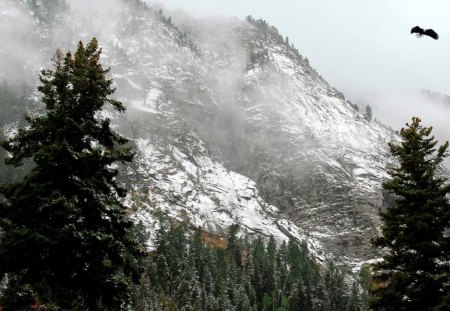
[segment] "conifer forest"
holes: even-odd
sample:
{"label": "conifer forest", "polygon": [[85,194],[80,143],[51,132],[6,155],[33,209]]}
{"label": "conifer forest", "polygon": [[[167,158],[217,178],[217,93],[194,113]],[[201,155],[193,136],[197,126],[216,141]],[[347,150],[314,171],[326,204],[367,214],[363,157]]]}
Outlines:
{"label": "conifer forest", "polygon": [[[319,74],[313,63],[322,63],[307,34],[317,33],[315,40],[325,47],[322,29],[308,28],[301,40],[291,35],[284,37],[277,28],[261,17],[201,17],[149,0],[0,0],[0,235],[0,311],[372,311],[450,311],[450,204],[449,143],[436,116],[450,112],[450,97],[426,88],[400,96],[383,89],[377,96],[362,92],[355,69],[349,98]],[[339,51],[343,43],[339,26],[328,24],[326,12],[314,10],[316,4],[299,1],[308,12],[333,34],[342,39],[327,56],[339,69],[343,82],[351,71]],[[425,66],[432,66],[435,45],[445,40],[445,34],[415,26],[408,35],[408,46],[433,55]],[[409,116],[398,129],[384,123],[396,116],[397,106],[379,103],[410,98]],[[357,51],[365,46],[353,46],[354,65],[388,71],[381,52],[362,66]],[[336,13],[358,12],[368,30],[373,20],[357,9],[371,5],[359,3],[357,7],[335,9]],[[413,107],[417,101],[427,107],[423,117]],[[367,45],[378,52],[375,35]],[[303,11],[295,23],[305,26]],[[416,58],[411,50],[404,61]],[[349,36],[359,30],[346,27]],[[405,17],[415,10],[408,7]]]}

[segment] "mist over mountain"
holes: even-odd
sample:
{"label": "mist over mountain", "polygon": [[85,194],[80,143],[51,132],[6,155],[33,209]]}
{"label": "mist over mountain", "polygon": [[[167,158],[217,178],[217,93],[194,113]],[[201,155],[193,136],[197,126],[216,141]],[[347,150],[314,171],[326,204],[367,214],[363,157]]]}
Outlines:
{"label": "mist over mountain", "polygon": [[47,67],[57,47],[64,51],[74,48],[79,40],[86,42],[96,36],[103,50],[102,62],[111,68],[110,75],[117,87],[115,96],[128,107],[125,117],[104,111],[113,121],[114,128],[132,140],[137,153],[132,166],[123,168],[130,193],[127,201],[137,220],[143,222],[151,235],[156,225],[156,213],[176,219],[185,219],[211,233],[224,234],[230,225],[238,223],[241,229],[251,234],[273,235],[280,241],[292,237],[307,241],[317,257],[332,258],[352,268],[376,256],[368,242],[379,228],[379,213],[390,203],[380,187],[390,160],[387,142],[398,139],[393,131],[378,122],[368,120],[346,100],[343,94],[328,84],[310,64],[307,58],[272,26],[263,20],[227,18],[194,19],[185,14],[175,13],[173,19],[155,7],[148,7],[137,1],[71,1],[66,6],[57,1],[26,1],[0,0],[0,39],[8,44],[0,45],[0,82],[6,86],[0,90],[12,98],[18,98],[16,90],[26,84],[24,107],[19,107],[1,103],[7,117],[2,120],[1,129],[5,137],[18,129],[21,111],[40,113],[39,99],[35,90],[39,70]]}

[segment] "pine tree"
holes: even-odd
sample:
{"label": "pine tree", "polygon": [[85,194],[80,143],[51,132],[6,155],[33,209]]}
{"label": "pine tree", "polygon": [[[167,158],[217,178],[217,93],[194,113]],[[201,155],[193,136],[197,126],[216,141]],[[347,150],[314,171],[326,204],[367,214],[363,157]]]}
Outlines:
{"label": "pine tree", "polygon": [[263,238],[259,236],[259,237],[254,240],[251,247],[251,251],[249,260],[251,260],[254,268],[250,272],[250,276],[253,287],[254,286],[257,296],[257,301],[259,306],[262,306],[263,302],[264,294],[271,291],[267,288],[266,289],[265,277],[267,269],[267,255],[264,243]]}
{"label": "pine tree", "polygon": [[372,108],[368,105],[366,105],[365,110],[364,118],[365,120],[370,122],[372,119],[373,114],[372,113]]}
{"label": "pine tree", "polygon": [[324,276],[324,282],[325,298],[324,303],[327,310],[334,310],[338,311],[341,310],[345,310],[348,302],[347,299],[347,291],[343,274],[336,267],[333,262],[329,262],[326,268]]}
{"label": "pine tree", "polygon": [[398,160],[398,165],[389,172],[391,179],[383,184],[384,188],[396,196],[395,206],[388,209],[382,216],[383,225],[382,230],[382,235],[373,240],[373,245],[384,250],[383,260],[373,266],[374,270],[371,307],[377,310],[431,310],[443,300],[445,293],[450,291],[449,277],[450,241],[444,232],[449,225],[450,207],[448,199],[450,187],[445,178],[439,176],[438,169],[447,155],[448,141],[436,149],[437,142],[431,134],[432,128],[422,127],[420,118],[414,117],[411,124],[401,130],[402,143],[398,144],[394,143],[389,144],[391,152]]}
{"label": "pine tree", "polygon": [[360,311],[361,309],[362,302],[360,300],[360,295],[358,287],[358,284],[355,282],[353,282],[351,289],[351,291],[347,302],[346,311]]}
{"label": "pine tree", "polygon": [[14,137],[1,144],[12,156],[5,161],[19,167],[25,159],[32,158],[35,165],[22,181],[6,185],[1,189],[6,201],[0,208],[0,226],[4,232],[0,246],[0,276],[6,272],[8,279],[8,289],[1,298],[1,304],[12,310],[24,309],[31,304],[38,303],[50,309],[109,310],[123,310],[130,300],[130,283],[137,282],[140,274],[136,259],[144,254],[131,234],[133,225],[121,200],[127,192],[117,181],[118,170],[116,164],[132,162],[133,154],[125,139],[110,128],[110,120],[98,114],[107,103],[121,113],[126,109],[120,102],[108,98],[114,91],[111,80],[106,78],[109,69],[104,69],[100,63],[101,52],[95,38],[85,47],[80,41],[76,54],[57,52],[53,60],[54,69],[41,71],[39,89],[47,114],[35,117],[26,117],[29,126],[20,130]]}
{"label": "pine tree", "polygon": [[276,254],[275,265],[275,277],[274,275],[275,283],[275,290],[278,296],[279,301],[281,306],[285,307],[287,303],[287,296],[288,291],[287,284],[287,280],[289,273],[287,265],[287,245],[285,241],[283,241],[278,250]]}
{"label": "pine tree", "polygon": [[358,298],[360,302],[361,310],[368,310],[369,300],[369,292],[371,284],[371,266],[367,264],[364,264],[361,268],[359,272],[356,280],[357,280],[358,287],[359,289]]}
{"label": "pine tree", "polygon": [[238,224],[234,224],[229,227],[229,231],[227,239],[227,251],[229,254],[231,258],[236,264],[239,267],[243,266],[242,265],[242,259],[241,248],[237,234],[239,230],[239,226]]}

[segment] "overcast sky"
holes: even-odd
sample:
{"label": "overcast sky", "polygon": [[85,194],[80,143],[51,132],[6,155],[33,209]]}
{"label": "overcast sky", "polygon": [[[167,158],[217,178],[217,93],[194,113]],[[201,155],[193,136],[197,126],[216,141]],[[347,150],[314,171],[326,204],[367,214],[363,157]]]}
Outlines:
{"label": "overcast sky", "polygon": [[[412,115],[430,114],[429,109],[421,105],[416,98],[408,103],[408,94],[424,88],[450,95],[450,0],[379,0],[375,1],[363,0],[170,0],[152,1],[148,2],[160,2],[168,9],[180,8],[194,16],[236,16],[243,19],[248,15],[264,19],[279,29],[281,34],[290,38],[301,54],[309,58],[311,65],[332,85],[344,93],[346,97],[355,102],[369,101],[377,117],[392,126],[398,127],[409,121]],[[426,28],[432,28],[441,36],[437,41],[428,37],[418,38],[410,34],[410,29],[416,25]],[[426,123],[450,124],[450,119],[440,110],[436,112],[436,120],[429,116]],[[394,110],[389,113],[389,105]]]}

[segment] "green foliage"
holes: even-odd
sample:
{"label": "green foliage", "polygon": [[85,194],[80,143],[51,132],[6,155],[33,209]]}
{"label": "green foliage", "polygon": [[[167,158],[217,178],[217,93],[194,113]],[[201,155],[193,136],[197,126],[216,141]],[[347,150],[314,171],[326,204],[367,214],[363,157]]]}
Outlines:
{"label": "green foliage", "polygon": [[[360,310],[368,310],[369,300],[369,296],[371,277],[371,266],[367,264],[366,264],[361,267],[361,268],[358,274],[358,278],[357,281],[359,292],[358,299],[360,307]],[[352,290],[352,297],[353,295],[353,288]]]}
{"label": "green foliage", "polygon": [[324,284],[325,298],[324,302],[326,310],[346,310],[348,301],[341,298],[346,295],[347,289],[345,285],[344,276],[331,261],[327,267],[325,271],[324,278]]}
{"label": "green foliage", "polygon": [[109,70],[103,68],[99,62],[101,53],[94,38],[85,48],[81,41],[75,54],[57,52],[54,58],[54,69],[41,71],[39,88],[47,113],[37,117],[25,117],[30,126],[21,129],[15,136],[1,144],[11,155],[5,162],[20,167],[25,159],[32,158],[35,165],[22,181],[5,185],[2,189],[5,200],[0,207],[0,226],[3,230],[0,246],[0,277],[8,277],[7,288],[0,301],[7,310],[20,310],[29,307],[32,301],[50,310],[63,309],[117,310],[125,309],[130,300],[130,283],[137,281],[140,274],[136,259],[143,254],[136,241],[132,222],[128,217],[126,208],[121,202],[127,191],[117,183],[118,168],[113,168],[113,164],[131,162],[133,154],[125,138],[111,130],[109,119],[98,116],[104,105],[109,104],[115,109],[122,112],[126,109],[120,102],[107,98],[113,93],[112,82],[105,77]]}
{"label": "green foliage", "polygon": [[450,188],[448,180],[438,174],[440,166],[447,155],[448,141],[436,149],[437,142],[431,134],[432,128],[423,127],[419,118],[414,117],[411,124],[401,130],[402,142],[398,144],[394,143],[389,144],[392,153],[397,159],[399,164],[388,172],[392,178],[383,184],[384,188],[396,196],[395,206],[387,210],[382,216],[383,223],[382,235],[372,240],[373,244],[384,251],[383,260],[373,266],[374,271],[371,306],[376,310],[431,310],[444,301],[444,295],[450,291],[450,268],[448,264],[450,257],[450,237],[445,233],[449,226],[450,216],[450,205],[448,199]]}
{"label": "green foliage", "polygon": [[301,310],[347,310],[347,306],[352,306],[352,310],[364,310],[359,299],[359,284],[355,282],[356,289],[348,287],[344,281],[343,274],[336,266],[330,264],[324,271],[311,259],[306,246],[293,240],[282,244],[278,247],[273,236],[266,241],[260,237],[251,240],[237,236],[239,225],[230,226],[226,247],[216,247],[221,243],[214,243],[215,235],[207,238],[211,243],[204,242],[206,234],[197,228],[192,234],[186,223],[171,224],[163,221],[157,234],[152,255],[145,263],[146,271],[145,280],[136,292],[135,301],[135,309],[140,310],[266,310],[288,311]]}

